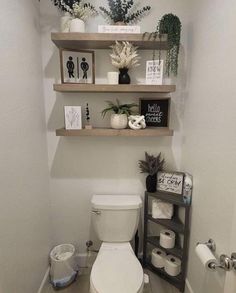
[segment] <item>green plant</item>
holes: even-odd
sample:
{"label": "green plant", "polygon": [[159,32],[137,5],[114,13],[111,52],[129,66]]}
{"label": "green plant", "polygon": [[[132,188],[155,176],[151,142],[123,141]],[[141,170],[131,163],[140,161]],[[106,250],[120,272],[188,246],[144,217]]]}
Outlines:
{"label": "green plant", "polygon": [[108,112],[114,112],[116,114],[126,114],[128,116],[132,114],[133,112],[132,108],[137,107],[139,106],[135,103],[125,104],[120,104],[119,100],[117,98],[115,103],[111,101],[106,101],[106,102],[108,105],[108,107],[103,110],[102,113],[101,112],[103,119],[107,113]]}
{"label": "green plant", "polygon": [[156,157],[152,155],[149,155],[146,151],[145,154],[145,160],[139,160],[139,167],[141,171],[141,173],[148,173],[149,175],[153,175],[158,173],[156,172],[163,170],[163,168],[165,161],[164,159],[161,159],[161,153]]}
{"label": "green plant", "polygon": [[114,22],[112,23],[122,22],[126,24],[129,23],[133,23],[138,22],[141,18],[145,16],[151,8],[150,6],[145,6],[142,8],[138,10],[136,10],[138,5],[134,3],[134,0],[108,0],[108,3],[109,9],[106,8],[101,6],[99,8],[101,12],[101,13],[107,21],[108,22]]}
{"label": "green plant", "polygon": [[167,76],[170,76],[170,72],[177,76],[178,70],[178,58],[180,46],[181,28],[181,22],[179,18],[171,13],[163,16],[159,22],[157,28],[157,32],[160,34],[167,34],[168,36],[168,44],[169,48],[167,52],[166,65],[166,72]]}

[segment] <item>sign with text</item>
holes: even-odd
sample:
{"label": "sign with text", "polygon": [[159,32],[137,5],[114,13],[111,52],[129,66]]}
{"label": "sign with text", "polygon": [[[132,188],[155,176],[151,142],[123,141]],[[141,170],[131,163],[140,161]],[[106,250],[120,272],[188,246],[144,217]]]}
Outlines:
{"label": "sign with text", "polygon": [[101,33],[135,33],[139,34],[140,32],[140,26],[136,26],[120,25],[99,25],[98,28],[98,32]]}
{"label": "sign with text", "polygon": [[163,60],[148,60],[150,61],[146,61],[146,84],[151,85],[162,85],[163,81]]}
{"label": "sign with text", "polygon": [[155,99],[147,98],[141,98],[140,101],[140,114],[145,116],[146,125],[150,127],[168,127],[169,123],[169,114],[170,98]]}
{"label": "sign with text", "polygon": [[157,179],[157,190],[175,194],[182,195],[183,188],[184,174],[185,173],[175,172],[158,172]]}

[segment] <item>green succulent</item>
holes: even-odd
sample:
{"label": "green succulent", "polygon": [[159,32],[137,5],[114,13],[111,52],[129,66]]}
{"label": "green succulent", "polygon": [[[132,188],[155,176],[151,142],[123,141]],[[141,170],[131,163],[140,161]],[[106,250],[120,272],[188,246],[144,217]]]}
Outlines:
{"label": "green succulent", "polygon": [[108,107],[103,110],[102,113],[101,112],[103,119],[107,113],[108,112],[114,112],[116,114],[127,114],[125,115],[130,116],[133,112],[132,108],[137,107],[139,106],[135,103],[125,104],[120,104],[119,100],[117,98],[115,103],[111,101],[106,101],[106,102],[108,105]]}
{"label": "green succulent", "polygon": [[150,175],[158,174],[157,173],[158,171],[162,171],[163,169],[164,163],[165,165],[165,160],[163,159],[161,159],[161,153],[156,157],[152,155],[149,155],[146,151],[145,154],[145,160],[139,160],[139,167],[141,171],[141,173],[147,173]]}

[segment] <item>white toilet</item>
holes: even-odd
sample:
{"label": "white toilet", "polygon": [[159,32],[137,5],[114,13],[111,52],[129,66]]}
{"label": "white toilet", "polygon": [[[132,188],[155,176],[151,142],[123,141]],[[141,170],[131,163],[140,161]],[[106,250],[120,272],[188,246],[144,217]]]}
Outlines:
{"label": "white toilet", "polygon": [[103,242],[100,249],[91,271],[90,282],[90,293],[139,293],[143,292],[143,270],[141,265],[135,255],[129,242],[133,239],[137,229],[139,221],[140,209],[142,205],[141,199],[139,196],[119,195],[94,195],[91,202],[92,204],[92,221],[96,232],[100,240]]}

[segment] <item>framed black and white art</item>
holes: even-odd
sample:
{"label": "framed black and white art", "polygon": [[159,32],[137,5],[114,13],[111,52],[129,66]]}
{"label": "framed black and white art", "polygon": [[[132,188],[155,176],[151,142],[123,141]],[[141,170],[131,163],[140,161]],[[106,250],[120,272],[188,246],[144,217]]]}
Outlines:
{"label": "framed black and white art", "polygon": [[164,64],[163,60],[149,60],[147,61],[146,62],[146,84],[149,85],[162,85],[163,83],[163,64]]}
{"label": "framed black and white art", "polygon": [[64,106],[65,120],[65,129],[69,130],[82,129],[82,119],[81,106]]}
{"label": "framed black and white art", "polygon": [[73,83],[94,84],[95,82],[95,62],[94,51],[82,50],[74,50],[60,49],[60,58],[61,78],[61,82],[64,83]]}

